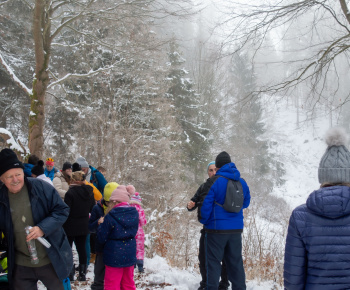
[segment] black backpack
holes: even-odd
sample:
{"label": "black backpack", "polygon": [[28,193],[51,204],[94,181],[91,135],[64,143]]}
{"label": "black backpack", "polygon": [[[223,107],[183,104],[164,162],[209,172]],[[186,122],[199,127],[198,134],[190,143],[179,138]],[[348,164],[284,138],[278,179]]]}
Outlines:
{"label": "black backpack", "polygon": [[234,213],[238,213],[242,209],[244,200],[244,196],[243,189],[242,185],[240,181],[233,180],[223,176],[219,176],[217,177],[222,177],[228,179],[224,204],[220,204],[215,201],[215,205],[216,204],[224,208],[226,211]]}

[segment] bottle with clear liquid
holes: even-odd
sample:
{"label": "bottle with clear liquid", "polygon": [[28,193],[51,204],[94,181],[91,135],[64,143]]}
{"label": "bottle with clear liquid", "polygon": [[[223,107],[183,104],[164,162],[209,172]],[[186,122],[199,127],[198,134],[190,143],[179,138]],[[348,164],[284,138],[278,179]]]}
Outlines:
{"label": "bottle with clear liquid", "polygon": [[[33,264],[37,264],[39,263],[39,259],[37,255],[36,245],[35,244],[35,240],[33,239],[28,242],[27,243],[27,244],[31,259],[31,263]],[[27,236],[30,232],[29,231],[29,227],[26,227],[25,229]]]}

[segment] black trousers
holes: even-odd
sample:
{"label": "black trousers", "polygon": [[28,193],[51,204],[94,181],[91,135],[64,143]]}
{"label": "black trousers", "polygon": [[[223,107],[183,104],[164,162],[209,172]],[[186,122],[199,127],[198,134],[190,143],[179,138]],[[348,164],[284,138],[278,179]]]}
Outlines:
{"label": "black trousers", "polygon": [[87,264],[86,242],[87,236],[87,235],[83,235],[85,236],[77,236],[71,237],[73,236],[68,236],[68,241],[72,249],[73,242],[75,243],[76,249],[78,253],[79,259],[79,264]]}
{"label": "black trousers", "polygon": [[[198,257],[199,261],[199,267],[202,280],[200,283],[201,286],[206,286],[207,284],[207,272],[206,263],[205,242],[205,231],[203,228],[200,233],[201,233],[200,239],[199,242],[199,253]],[[224,289],[229,287],[229,283],[227,273],[225,260],[222,260],[222,264],[220,268],[221,270],[221,280],[219,284],[220,287],[224,288]]]}
{"label": "black trousers", "polygon": [[24,267],[26,266],[15,265],[13,275],[13,290],[37,290],[37,283],[39,280],[45,285],[48,290],[64,290],[63,283],[58,277],[51,263],[41,267]]}
{"label": "black trousers", "polygon": [[94,266],[94,281],[92,285],[91,286],[91,290],[104,290],[104,282],[105,270],[105,266],[103,262],[103,253],[101,253],[97,252]]}
{"label": "black trousers", "polygon": [[217,290],[219,283],[221,261],[224,259],[227,267],[227,273],[229,281],[232,283],[232,289],[239,290],[246,290],[245,277],[245,273],[243,265],[241,233],[226,234],[210,233],[205,233],[206,247],[206,251],[207,257],[206,261],[207,269],[207,290]]}

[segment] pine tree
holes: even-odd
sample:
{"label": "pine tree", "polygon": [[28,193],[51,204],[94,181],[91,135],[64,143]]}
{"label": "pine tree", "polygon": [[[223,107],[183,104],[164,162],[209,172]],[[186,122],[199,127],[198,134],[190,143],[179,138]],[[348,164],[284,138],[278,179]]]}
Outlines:
{"label": "pine tree", "polygon": [[170,44],[169,57],[169,66],[170,68],[168,76],[170,87],[168,91],[168,96],[174,105],[175,113],[176,118],[181,125],[183,132],[181,137],[183,152],[183,165],[193,172],[195,180],[198,181],[203,171],[203,159],[206,161],[208,154],[209,141],[208,137],[209,131],[204,125],[204,121],[207,117],[207,115],[202,109],[201,98],[194,88],[194,84],[187,74],[189,74],[185,67],[185,59],[182,58],[178,45],[173,40]]}

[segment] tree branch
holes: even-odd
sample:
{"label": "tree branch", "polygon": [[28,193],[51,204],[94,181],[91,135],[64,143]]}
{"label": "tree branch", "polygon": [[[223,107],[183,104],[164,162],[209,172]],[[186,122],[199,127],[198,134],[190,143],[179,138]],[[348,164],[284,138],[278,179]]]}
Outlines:
{"label": "tree branch", "polygon": [[349,24],[350,24],[350,12],[347,6],[347,4],[345,0],[339,0],[342,10]]}
{"label": "tree branch", "polygon": [[50,83],[48,86],[48,88],[52,87],[65,81],[72,78],[89,77],[104,71],[109,70],[115,68],[114,64],[113,66],[112,64],[111,66],[100,68],[96,70],[95,71],[91,70],[87,73],[83,74],[78,74],[70,73],[59,79],[55,81]]}
{"label": "tree branch", "polygon": [[32,94],[32,89],[29,89],[15,74],[10,67],[6,62],[0,52],[0,61],[2,65],[7,73],[16,84],[25,92],[28,96]]}

